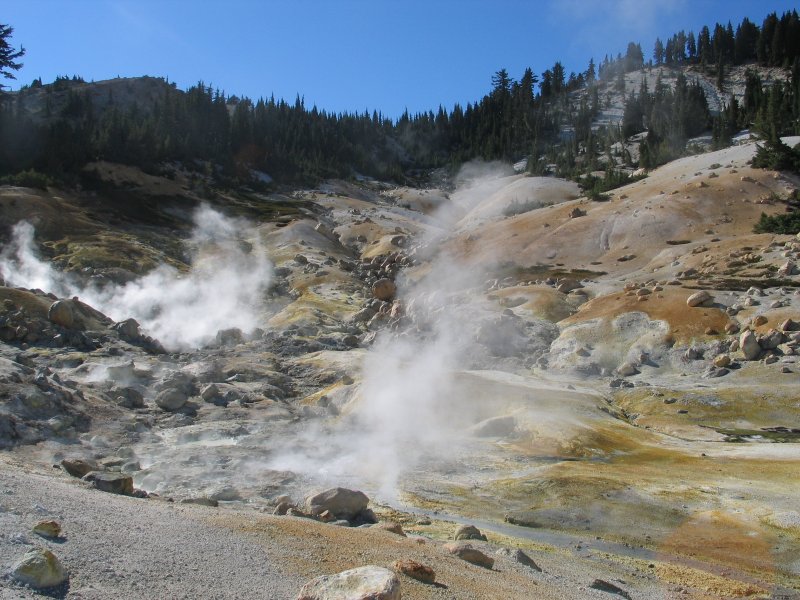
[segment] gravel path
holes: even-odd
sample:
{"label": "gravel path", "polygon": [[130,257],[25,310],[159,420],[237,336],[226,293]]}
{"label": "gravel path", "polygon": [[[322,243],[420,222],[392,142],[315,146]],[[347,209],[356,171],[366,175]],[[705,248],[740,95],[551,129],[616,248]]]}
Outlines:
{"label": "gravel path", "polygon": [[[281,568],[281,556],[278,549],[246,538],[230,529],[208,524],[205,520],[212,509],[118,496],[87,489],[77,482],[36,473],[27,473],[0,460],[0,571],[4,576],[15,561],[32,546],[45,546],[55,553],[71,574],[69,585],[51,595],[58,598],[211,598],[293,598],[303,582],[285,575]],[[55,519],[61,522],[63,541],[54,543],[31,533],[32,526],[41,519]],[[42,597],[4,577],[0,581],[0,599]]]}

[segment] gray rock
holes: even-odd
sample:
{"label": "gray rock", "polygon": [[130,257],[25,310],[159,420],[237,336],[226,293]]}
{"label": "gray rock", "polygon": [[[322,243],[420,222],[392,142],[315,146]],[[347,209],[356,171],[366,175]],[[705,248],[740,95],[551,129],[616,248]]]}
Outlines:
{"label": "gray rock", "polygon": [[488,569],[492,569],[495,560],[488,556],[468,543],[461,541],[456,542],[448,543],[444,545],[444,549],[450,554],[471,563]]}
{"label": "gray rock", "polygon": [[786,338],[782,332],[775,329],[771,329],[765,334],[758,337],[758,342],[761,348],[767,350],[775,349],[785,342]]}
{"label": "gray rock", "polygon": [[496,555],[508,558],[518,563],[528,567],[536,571],[541,572],[542,570],[535,562],[533,559],[528,556],[525,552],[519,549],[502,548],[496,551]]}
{"label": "gray rock", "polygon": [[124,495],[131,495],[133,492],[133,481],[130,476],[119,473],[114,473],[98,471],[92,471],[83,476],[82,480],[89,482],[97,489],[106,492]]}
{"label": "gray rock", "polygon": [[88,473],[97,469],[98,465],[93,462],[86,461],[82,459],[63,459],[60,464],[68,474],[74,477],[82,478]]}
{"label": "gray rock", "polygon": [[188,399],[186,395],[183,391],[176,388],[169,388],[158,393],[155,400],[156,405],[166,411],[175,411],[183,407],[186,403]]}
{"label": "gray rock", "polygon": [[306,583],[300,591],[297,600],[401,600],[400,583],[396,575],[391,571],[382,567],[368,565],[341,572],[337,574],[320,576]]}
{"label": "gray rock", "polygon": [[688,297],[686,302],[688,307],[694,307],[706,305],[713,301],[712,296],[706,291],[701,291],[694,294]]}
{"label": "gray rock", "polygon": [[454,536],[454,540],[458,541],[461,540],[476,540],[485,541],[487,540],[486,536],[482,534],[478,528],[472,525],[461,525],[456,530]]}
{"label": "gray rock", "polygon": [[762,350],[758,342],[756,334],[750,330],[746,330],[740,335],[739,342],[739,346],[746,360],[757,360]]}
{"label": "gray rock", "polygon": [[55,587],[67,580],[68,574],[56,556],[50,551],[44,548],[33,548],[26,553],[12,568],[11,574],[14,579],[33,588],[40,589]]}
{"label": "gray rock", "polygon": [[336,488],[332,488],[311,496],[306,499],[306,506],[308,510],[312,515],[317,516],[327,510],[338,519],[353,520],[366,509],[370,499],[361,491],[355,491],[339,487]]}
{"label": "gray rock", "polygon": [[54,323],[68,329],[72,328],[76,324],[76,319],[72,301],[70,300],[59,300],[50,305],[48,312],[48,319]]}

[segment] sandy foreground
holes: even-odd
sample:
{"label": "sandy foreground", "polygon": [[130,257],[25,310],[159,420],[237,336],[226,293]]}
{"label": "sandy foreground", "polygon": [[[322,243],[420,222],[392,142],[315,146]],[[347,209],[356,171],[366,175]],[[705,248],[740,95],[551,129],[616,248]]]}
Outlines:
{"label": "sandy foreground", "polygon": [[[635,598],[792,597],[789,590],[772,589],[768,581],[755,582],[728,569],[675,563],[666,555],[652,554],[653,558],[629,558],[593,550],[591,541],[560,548],[512,539],[489,531],[489,542],[475,544],[491,556],[500,547],[522,546],[542,569],[542,573],[499,556],[492,571],[446,555],[440,541],[411,534],[405,538],[383,530],[343,528],[294,517],[276,517],[236,504],[215,508],[179,504],[157,499],[138,499],[96,491],[56,470],[52,474],[4,455],[0,459],[0,566],[5,574],[16,559],[32,546],[44,546],[56,554],[70,573],[69,583],[44,594],[20,586],[5,575],[0,581],[0,598],[50,598],[294,598],[303,583],[316,576],[369,564],[390,567],[395,560],[409,558],[434,568],[437,583],[429,586],[400,575],[403,598],[612,598],[618,595],[589,587],[598,579],[614,584]],[[63,527],[62,537],[52,542],[31,532],[32,525],[43,519],[57,519]],[[443,533],[450,525],[441,523]]]}

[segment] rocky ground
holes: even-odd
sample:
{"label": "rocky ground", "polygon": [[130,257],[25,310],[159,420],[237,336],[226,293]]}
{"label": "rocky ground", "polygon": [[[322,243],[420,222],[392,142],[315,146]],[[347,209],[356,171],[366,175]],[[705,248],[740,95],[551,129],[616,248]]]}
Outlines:
{"label": "rocky ground", "polygon": [[[67,192],[0,187],[0,217],[6,231],[0,292],[0,496],[2,597],[325,597],[320,588],[371,583],[388,597],[531,598],[797,597],[800,571],[798,348],[800,341],[800,241],[793,236],[751,233],[760,212],[777,213],[798,182],[788,175],[749,168],[753,143],[675,161],[614,192],[609,202],[589,203],[571,182],[519,175],[498,166],[474,166],[436,187],[414,190],[373,182],[333,182],[283,195],[243,190],[209,197],[206,186],[179,173],[167,180],[108,163],[91,166],[92,188]],[[487,539],[456,540],[458,524],[478,526]],[[41,521],[56,521],[61,532],[45,538],[32,530]],[[370,565],[340,581],[310,579]],[[316,504],[315,491],[345,489]]]}

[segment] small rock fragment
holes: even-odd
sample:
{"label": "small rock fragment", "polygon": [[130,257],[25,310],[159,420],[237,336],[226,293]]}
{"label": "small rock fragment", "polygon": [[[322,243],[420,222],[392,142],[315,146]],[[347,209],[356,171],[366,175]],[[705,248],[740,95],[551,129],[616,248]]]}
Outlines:
{"label": "small rock fragment", "polygon": [[416,561],[409,559],[397,560],[393,565],[394,570],[400,573],[402,573],[420,582],[428,584],[433,584],[435,581],[435,573],[433,569]]}
{"label": "small rock fragment", "polygon": [[36,534],[46,538],[59,538],[61,531],[61,526],[56,520],[47,520],[45,521],[41,521],[33,527],[33,532]]}

